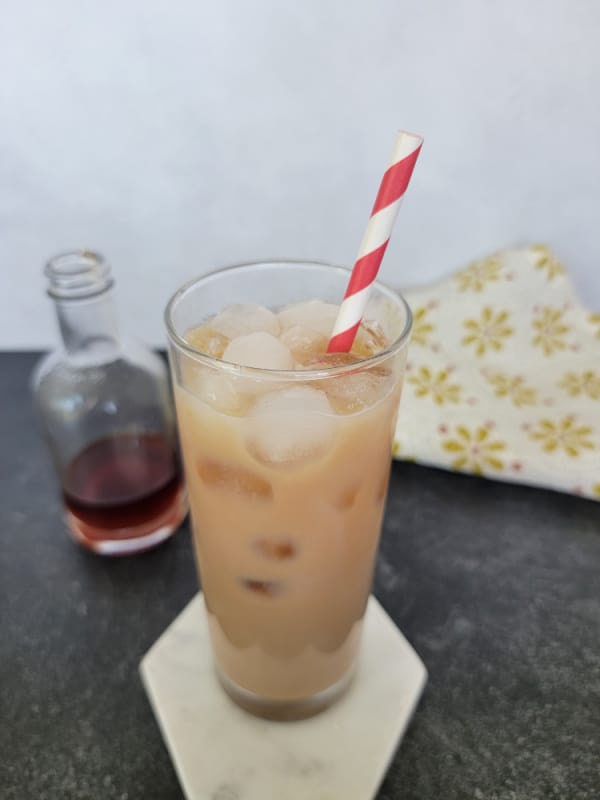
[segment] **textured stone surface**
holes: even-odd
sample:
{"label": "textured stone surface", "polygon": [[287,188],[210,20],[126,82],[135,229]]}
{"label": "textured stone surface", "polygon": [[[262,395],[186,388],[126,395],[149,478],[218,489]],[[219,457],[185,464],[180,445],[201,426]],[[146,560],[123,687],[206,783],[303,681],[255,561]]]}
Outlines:
{"label": "textured stone surface", "polygon": [[[560,494],[490,482],[406,464],[394,465],[374,592],[424,661],[430,674],[425,693],[380,792],[378,800],[463,800],[584,800],[599,797],[600,683],[600,505]],[[197,590],[188,527],[159,549],[137,557],[111,561],[82,552],[65,537],[53,474],[33,423],[27,383],[35,358],[18,354],[0,355],[0,632],[0,798],[5,799],[181,800],[182,795],[138,676],[138,661]]]}
{"label": "textured stone surface", "polygon": [[269,797],[288,800],[337,800],[373,800],[417,704],[426,681],[425,668],[415,652],[375,598],[370,596],[365,617],[361,658],[350,688],[330,709],[311,718],[290,723],[272,722],[254,717],[235,706],[220,688],[213,666],[204,601],[200,592],[159,638],[141,662],[140,673],[188,800],[219,800],[226,786],[230,789],[228,800],[264,800]]}

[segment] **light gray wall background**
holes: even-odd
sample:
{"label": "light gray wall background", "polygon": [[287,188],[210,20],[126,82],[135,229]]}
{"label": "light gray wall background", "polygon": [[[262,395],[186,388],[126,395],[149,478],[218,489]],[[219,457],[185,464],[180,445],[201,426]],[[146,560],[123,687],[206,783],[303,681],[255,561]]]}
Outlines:
{"label": "light gray wall background", "polygon": [[109,256],[118,280],[118,300],[124,326],[153,344],[163,343],[161,312],[168,295],[185,279],[228,262],[278,255],[323,259],[351,265],[398,127],[423,132],[426,142],[381,273],[388,282],[404,286],[430,281],[496,248],[532,241],[547,241],[566,262],[587,304],[600,308],[600,3],[596,0],[455,0],[303,0],[289,3],[278,0],[58,0],[38,2],[0,0],[0,348],[50,347],[56,338],[52,309],[44,294],[41,266],[46,257],[65,248],[97,248]]}

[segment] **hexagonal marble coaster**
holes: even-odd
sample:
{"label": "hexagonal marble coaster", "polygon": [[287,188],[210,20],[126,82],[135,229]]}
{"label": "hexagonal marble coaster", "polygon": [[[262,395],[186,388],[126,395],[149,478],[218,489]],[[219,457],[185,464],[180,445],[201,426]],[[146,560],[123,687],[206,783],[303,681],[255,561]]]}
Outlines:
{"label": "hexagonal marble coaster", "polygon": [[140,673],[181,783],[188,800],[370,800],[375,795],[422,692],[428,674],[422,662],[374,597],[370,596],[365,623],[360,664],[349,690],[335,705],[313,718],[295,722],[270,722],[252,716],[237,707],[223,692],[213,670],[204,604],[200,594],[195,597],[146,654],[140,665]]}

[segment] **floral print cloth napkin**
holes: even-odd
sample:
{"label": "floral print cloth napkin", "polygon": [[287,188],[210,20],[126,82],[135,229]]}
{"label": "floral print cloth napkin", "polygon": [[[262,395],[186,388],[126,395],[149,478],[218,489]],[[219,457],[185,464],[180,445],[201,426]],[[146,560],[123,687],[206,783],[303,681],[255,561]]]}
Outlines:
{"label": "floral print cloth napkin", "polygon": [[545,245],[501,252],[473,264],[433,287],[404,292],[415,318],[394,448],[394,457],[507,481],[516,481],[600,499],[600,315],[583,308],[563,266]]}

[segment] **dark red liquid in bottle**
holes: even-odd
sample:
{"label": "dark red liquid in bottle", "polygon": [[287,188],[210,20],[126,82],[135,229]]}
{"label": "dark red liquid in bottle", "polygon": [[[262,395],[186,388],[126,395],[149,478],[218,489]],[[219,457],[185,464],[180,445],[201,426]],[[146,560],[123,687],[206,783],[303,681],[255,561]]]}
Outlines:
{"label": "dark red liquid in bottle", "polygon": [[126,553],[144,549],[169,536],[181,522],[186,512],[185,493],[183,488],[180,467],[173,446],[161,433],[128,434],[124,433],[100,439],[90,444],[76,456],[67,469],[63,484],[63,489],[69,525],[78,540],[92,549],[106,553]]}

